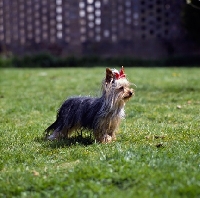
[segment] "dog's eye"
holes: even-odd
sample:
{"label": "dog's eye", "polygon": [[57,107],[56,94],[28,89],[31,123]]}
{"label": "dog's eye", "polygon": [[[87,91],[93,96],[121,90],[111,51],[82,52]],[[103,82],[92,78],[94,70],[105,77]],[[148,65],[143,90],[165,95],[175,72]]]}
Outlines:
{"label": "dog's eye", "polygon": [[118,88],[121,90],[123,90],[125,88],[122,86]]}

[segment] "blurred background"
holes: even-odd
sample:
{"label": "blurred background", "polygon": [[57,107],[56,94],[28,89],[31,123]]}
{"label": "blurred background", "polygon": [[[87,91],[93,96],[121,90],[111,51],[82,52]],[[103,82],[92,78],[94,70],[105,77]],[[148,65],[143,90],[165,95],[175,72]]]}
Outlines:
{"label": "blurred background", "polygon": [[137,0],[0,0],[0,52],[1,58],[0,65],[5,65],[8,63],[18,67],[29,66],[57,67],[55,66],[79,66],[108,65],[122,64],[129,66],[196,66],[200,65],[200,1],[198,0]]}

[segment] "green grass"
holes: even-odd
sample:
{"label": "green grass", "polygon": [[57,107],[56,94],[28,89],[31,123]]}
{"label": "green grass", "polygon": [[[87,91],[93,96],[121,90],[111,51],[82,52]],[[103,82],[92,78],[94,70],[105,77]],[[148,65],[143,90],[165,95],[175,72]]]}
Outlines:
{"label": "green grass", "polygon": [[[110,144],[85,144],[86,142],[76,138],[71,142],[49,142],[42,139],[44,129],[55,120],[56,111],[64,99],[72,95],[99,95],[100,83],[104,75],[104,68],[81,68],[61,69],[1,69],[0,86],[0,191],[0,197],[107,197],[125,197],[129,198],[136,197],[200,197],[200,69],[196,68],[125,68],[130,81],[138,86],[134,87],[136,94],[126,105],[126,119],[122,123],[117,137],[117,141]],[[85,140],[90,134],[86,133]]]}

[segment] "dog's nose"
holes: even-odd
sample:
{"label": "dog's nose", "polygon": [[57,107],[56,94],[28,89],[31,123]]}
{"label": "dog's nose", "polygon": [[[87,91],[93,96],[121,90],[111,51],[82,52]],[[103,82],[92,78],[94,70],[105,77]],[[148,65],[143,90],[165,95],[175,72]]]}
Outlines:
{"label": "dog's nose", "polygon": [[134,93],[133,90],[130,90],[129,94],[131,97]]}

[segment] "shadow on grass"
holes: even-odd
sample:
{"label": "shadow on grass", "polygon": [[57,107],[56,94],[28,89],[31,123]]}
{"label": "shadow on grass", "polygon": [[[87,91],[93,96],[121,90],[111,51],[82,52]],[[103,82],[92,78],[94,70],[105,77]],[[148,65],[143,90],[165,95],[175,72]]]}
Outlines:
{"label": "shadow on grass", "polygon": [[36,137],[34,140],[37,142],[42,143],[47,142],[47,144],[45,144],[45,147],[55,148],[59,148],[68,147],[75,145],[80,145],[87,146],[93,144],[95,142],[91,135],[87,137],[83,137],[82,135],[79,135],[65,139],[64,138],[60,140],[56,140],[52,141],[46,140],[46,138],[42,137]]}

